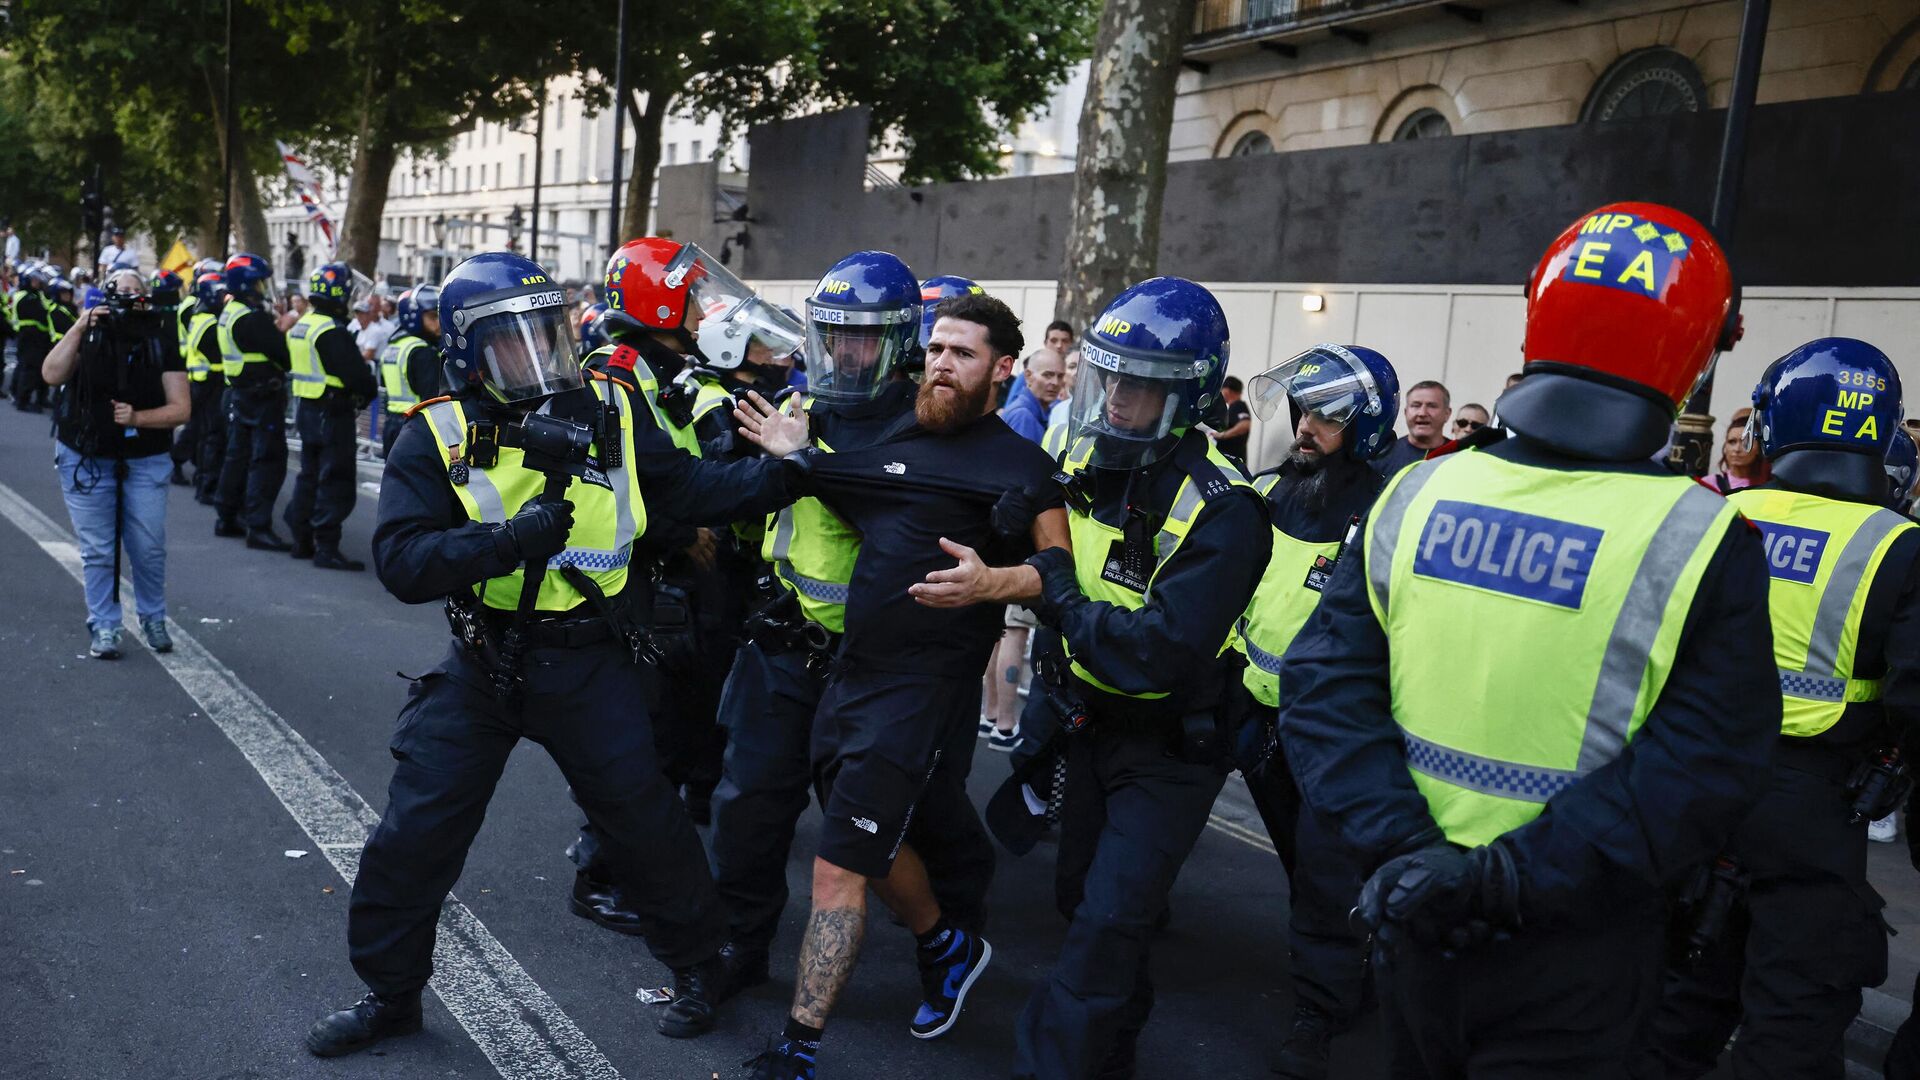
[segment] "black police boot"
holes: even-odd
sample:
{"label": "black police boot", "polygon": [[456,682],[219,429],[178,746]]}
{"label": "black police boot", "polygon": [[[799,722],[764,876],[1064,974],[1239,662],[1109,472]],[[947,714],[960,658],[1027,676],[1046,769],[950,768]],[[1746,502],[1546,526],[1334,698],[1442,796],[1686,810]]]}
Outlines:
{"label": "black police boot", "polygon": [[350,559],[344,556],[335,544],[316,545],[312,555],[312,562],[315,567],[323,569],[350,571],[362,571],[366,568],[364,562]]}
{"label": "black police boot", "polygon": [[658,1032],[666,1036],[676,1038],[692,1038],[704,1034],[714,1026],[721,992],[726,978],[725,963],[721,955],[717,954],[691,967],[673,969],[673,998],[665,1007],[657,1023]]}
{"label": "black police boot", "polygon": [[172,468],[169,479],[170,483],[177,486],[191,486],[192,482],[183,470],[182,464],[176,462]]}
{"label": "black police boot", "polygon": [[422,1030],[421,994],[415,993],[387,997],[371,992],[353,1006],[333,1013],[316,1022],[306,1036],[306,1046],[315,1056],[328,1057],[340,1056],[364,1049],[385,1038],[416,1033]]}
{"label": "black police boot", "polygon": [[1137,1068],[1137,1040],[1138,1030],[1122,1032],[1094,1075],[1094,1080],[1134,1080]]}
{"label": "black police boot", "polygon": [[594,879],[585,871],[577,871],[569,907],[574,914],[620,933],[637,936],[643,935],[638,914],[628,906],[615,885]]}
{"label": "black police boot", "polygon": [[1330,1043],[1334,1032],[1332,1018],[1311,1004],[1300,1003],[1295,1006],[1288,1036],[1279,1049],[1271,1067],[1273,1073],[1291,1080],[1327,1080],[1330,1068]]}
{"label": "black police boot", "polygon": [[682,801],[693,823],[701,827],[711,826],[711,805],[712,789],[693,784],[686,784],[682,790]]}
{"label": "black police boot", "polygon": [[231,517],[221,516],[216,519],[214,533],[217,537],[236,538],[246,537],[248,533],[247,529]]}
{"label": "black police boot", "polygon": [[763,949],[753,949],[730,942],[719,951],[725,970],[725,980],[719,1001],[724,1002],[751,988],[768,982],[770,977],[768,952]]}
{"label": "black police boot", "polygon": [[292,546],[288,541],[281,537],[269,526],[257,529],[247,529],[245,536],[245,545],[250,549],[278,552],[285,552],[290,550]]}
{"label": "black police boot", "polygon": [[296,532],[292,536],[290,556],[295,559],[305,560],[314,558],[316,551],[315,542],[311,533],[300,533]]}

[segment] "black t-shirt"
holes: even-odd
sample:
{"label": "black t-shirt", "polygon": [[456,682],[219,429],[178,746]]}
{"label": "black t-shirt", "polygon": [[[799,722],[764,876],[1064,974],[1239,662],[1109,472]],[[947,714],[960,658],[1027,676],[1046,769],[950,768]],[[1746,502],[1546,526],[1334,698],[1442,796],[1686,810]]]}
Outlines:
{"label": "black t-shirt", "polygon": [[[1250,427],[1248,431],[1236,436],[1218,438],[1215,443],[1221,452],[1244,461],[1246,456],[1250,431]],[[1221,430],[1228,430],[1243,421],[1250,421],[1252,414],[1249,406],[1245,400],[1241,399],[1226,404],[1224,421]]]}
{"label": "black t-shirt", "polygon": [[862,548],[852,573],[843,654],[854,663],[886,671],[952,675],[978,674],[1003,627],[1004,608],[996,604],[941,610],[919,604],[906,591],[932,571],[951,568],[956,562],[938,546],[942,536],[980,551],[989,563],[1010,564],[1032,552],[1029,537],[997,546],[989,522],[991,507],[1003,492],[1021,487],[1034,491],[1041,507],[1061,506],[1060,488],[1051,482],[1054,464],[1040,447],[1019,435],[991,414],[952,434],[938,435],[922,429],[909,413],[873,446],[817,456],[808,486],[862,534]]}
{"label": "black t-shirt", "polygon": [[143,335],[125,322],[99,315],[81,343],[77,366],[66,387],[56,423],[56,435],[61,442],[80,453],[107,458],[139,458],[168,452],[174,438],[171,429],[122,427],[113,423],[112,402],[119,399],[139,410],[158,408],[167,404],[161,374],[185,370],[172,320],[158,316]]}

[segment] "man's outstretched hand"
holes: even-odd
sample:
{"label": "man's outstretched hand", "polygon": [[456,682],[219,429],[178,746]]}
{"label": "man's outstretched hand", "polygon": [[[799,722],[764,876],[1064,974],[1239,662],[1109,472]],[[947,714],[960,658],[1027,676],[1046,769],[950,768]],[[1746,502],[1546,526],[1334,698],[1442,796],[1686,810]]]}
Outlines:
{"label": "man's outstretched hand", "polygon": [[772,457],[785,457],[806,448],[809,443],[809,426],[807,414],[800,407],[798,394],[790,398],[785,409],[772,405],[757,392],[749,391],[745,401],[735,405],[734,416],[742,436],[762,448]]}

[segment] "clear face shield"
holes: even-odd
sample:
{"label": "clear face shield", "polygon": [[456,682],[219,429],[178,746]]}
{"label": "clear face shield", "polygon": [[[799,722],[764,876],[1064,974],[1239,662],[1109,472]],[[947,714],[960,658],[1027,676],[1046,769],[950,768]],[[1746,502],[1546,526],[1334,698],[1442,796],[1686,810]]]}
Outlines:
{"label": "clear face shield", "polygon": [[510,297],[479,308],[458,313],[463,324],[459,332],[469,340],[472,353],[483,364],[486,387],[500,400],[511,403],[547,396],[584,386],[584,378],[560,293],[551,292]]}
{"label": "clear face shield", "polygon": [[[374,284],[371,279],[356,269],[351,271],[351,286],[346,309],[351,312],[357,308],[363,301],[368,301],[374,292]],[[381,313],[375,307],[374,312],[376,317]]]}
{"label": "clear face shield", "polygon": [[1114,469],[1136,469],[1150,464],[1171,450],[1178,435],[1193,425],[1195,400],[1206,373],[1192,355],[1138,351],[1118,352],[1090,337],[1084,338],[1069,411],[1069,457],[1085,453],[1091,466]]}
{"label": "clear face shield", "polygon": [[870,400],[880,392],[895,369],[906,362],[917,341],[919,310],[855,311],[817,305],[809,299],[806,353],[810,394],[825,401],[849,403]]}
{"label": "clear face shield", "polygon": [[[1290,403],[1295,410],[1343,428],[1370,409],[1377,415],[1381,407],[1382,395],[1369,369],[1349,351],[1337,345],[1317,345],[1267,370],[1250,381],[1247,395],[1250,407],[1264,421],[1276,416],[1282,403]],[[1289,418],[1297,426],[1299,417],[1296,413]]]}

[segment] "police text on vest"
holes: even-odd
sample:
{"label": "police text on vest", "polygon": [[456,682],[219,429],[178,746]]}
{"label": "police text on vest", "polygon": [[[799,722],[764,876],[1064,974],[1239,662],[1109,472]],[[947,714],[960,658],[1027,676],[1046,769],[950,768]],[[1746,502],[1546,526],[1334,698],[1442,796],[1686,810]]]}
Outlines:
{"label": "police text on vest", "polygon": [[1415,554],[1413,570],[1415,574],[1574,609],[1581,606],[1584,589],[1604,532],[1589,526],[1456,500],[1439,500],[1425,524]]}

